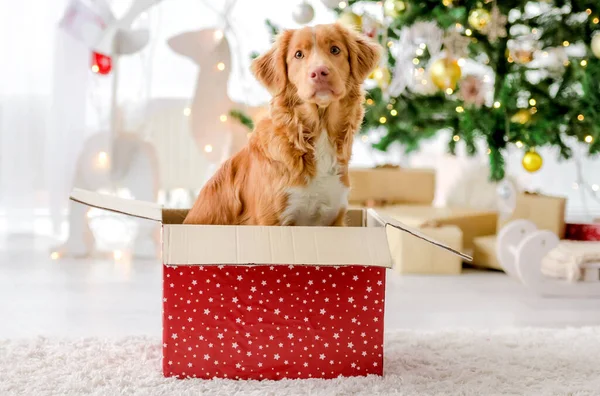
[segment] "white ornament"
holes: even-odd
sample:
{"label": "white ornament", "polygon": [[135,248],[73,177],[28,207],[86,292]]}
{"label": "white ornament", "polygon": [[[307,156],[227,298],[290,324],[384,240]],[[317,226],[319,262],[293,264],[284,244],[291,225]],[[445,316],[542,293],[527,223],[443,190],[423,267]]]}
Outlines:
{"label": "white ornament", "polygon": [[438,90],[429,79],[430,78],[412,63],[418,49],[423,50],[427,49],[433,59],[439,56],[442,47],[443,31],[433,22],[418,22],[411,26],[403,28],[399,33],[399,40],[397,44],[392,47],[391,51],[396,60],[396,64],[393,73],[393,77],[388,91],[391,96],[397,96],[403,93],[407,88],[414,92],[425,95],[432,94]]}
{"label": "white ornament", "polygon": [[593,54],[598,58],[600,58],[600,33],[596,33],[592,38],[590,46]]}
{"label": "white ornament", "polygon": [[303,1],[294,8],[292,15],[294,21],[299,24],[306,24],[312,21],[314,17],[314,11],[313,7],[309,4],[307,2]]}
{"label": "white ornament", "polygon": [[340,2],[339,0],[321,0],[323,4],[327,7],[332,9],[338,7]]}

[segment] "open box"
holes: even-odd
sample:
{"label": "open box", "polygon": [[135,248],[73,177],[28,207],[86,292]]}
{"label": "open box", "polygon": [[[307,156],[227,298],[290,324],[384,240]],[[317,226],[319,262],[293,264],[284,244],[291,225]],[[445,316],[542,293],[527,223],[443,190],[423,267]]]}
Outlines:
{"label": "open box", "polygon": [[75,189],[70,196],[72,200],[90,206],[162,223],[163,303],[163,372],[165,376],[201,378],[262,379],[303,378],[329,378],[383,373],[383,328],[386,269],[392,266],[385,226],[397,228],[470,260],[467,256],[440,243],[396,221],[377,214],[374,210],[354,209],[348,212],[348,227],[285,227],[261,226],[182,225],[188,210],[164,209],[156,204],[131,200]]}

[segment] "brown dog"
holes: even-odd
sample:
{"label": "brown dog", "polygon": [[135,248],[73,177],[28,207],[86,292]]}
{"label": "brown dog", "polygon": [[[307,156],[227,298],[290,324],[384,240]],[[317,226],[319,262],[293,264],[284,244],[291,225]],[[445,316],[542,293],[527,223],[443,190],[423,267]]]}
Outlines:
{"label": "brown dog", "polygon": [[380,46],[366,38],[338,24],[283,31],[271,49],[253,62],[252,69],[256,77],[271,93],[270,115],[258,122],[247,146],[226,162],[203,188],[197,200],[185,219],[184,224],[260,225],[339,226],[344,224],[349,189],[348,164],[351,157],[353,138],[360,126],[364,115],[362,83],[378,63],[380,56]]}

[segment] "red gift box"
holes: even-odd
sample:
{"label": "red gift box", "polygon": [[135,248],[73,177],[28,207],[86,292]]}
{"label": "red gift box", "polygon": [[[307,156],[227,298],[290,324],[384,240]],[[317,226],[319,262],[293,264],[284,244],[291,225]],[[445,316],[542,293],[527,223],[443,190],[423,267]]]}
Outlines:
{"label": "red gift box", "polygon": [[345,376],[383,375],[383,330],[385,283],[385,272],[392,264],[387,238],[386,225],[400,229],[470,260],[470,258],[394,220],[379,215],[373,210],[354,209],[348,212],[348,227],[273,227],[249,226],[182,225],[188,210],[162,209],[159,205],[131,200],[75,189],[70,199],[87,205],[162,223],[162,260],[164,268],[163,301],[163,375],[185,378],[275,379],[290,378],[329,378]]}
{"label": "red gift box", "polygon": [[327,378],[373,374],[383,375],[383,329],[385,282],[385,268],[355,266],[333,267],[303,266],[236,266],[164,266],[163,331],[163,371],[166,376],[203,378],[260,379],[305,378]]}
{"label": "red gift box", "polygon": [[600,241],[600,223],[567,223],[566,228],[566,234],[565,239],[571,240],[586,241]]}

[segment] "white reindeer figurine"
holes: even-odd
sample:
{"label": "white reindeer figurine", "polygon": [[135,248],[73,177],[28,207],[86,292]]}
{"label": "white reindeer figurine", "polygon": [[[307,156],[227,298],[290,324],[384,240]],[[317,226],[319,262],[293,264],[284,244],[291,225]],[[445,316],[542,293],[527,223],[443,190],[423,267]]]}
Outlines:
{"label": "white reindeer figurine", "polygon": [[222,31],[217,29],[203,29],[198,31],[188,32],[175,36],[168,40],[168,44],[173,51],[192,60],[199,68],[194,97],[190,110],[191,132],[200,150],[213,165],[219,165],[246,144],[249,130],[238,121],[231,118],[229,114],[231,110],[238,109],[243,111],[255,121],[265,109],[247,106],[234,102],[229,98],[227,90],[231,67],[231,55],[229,43]]}

